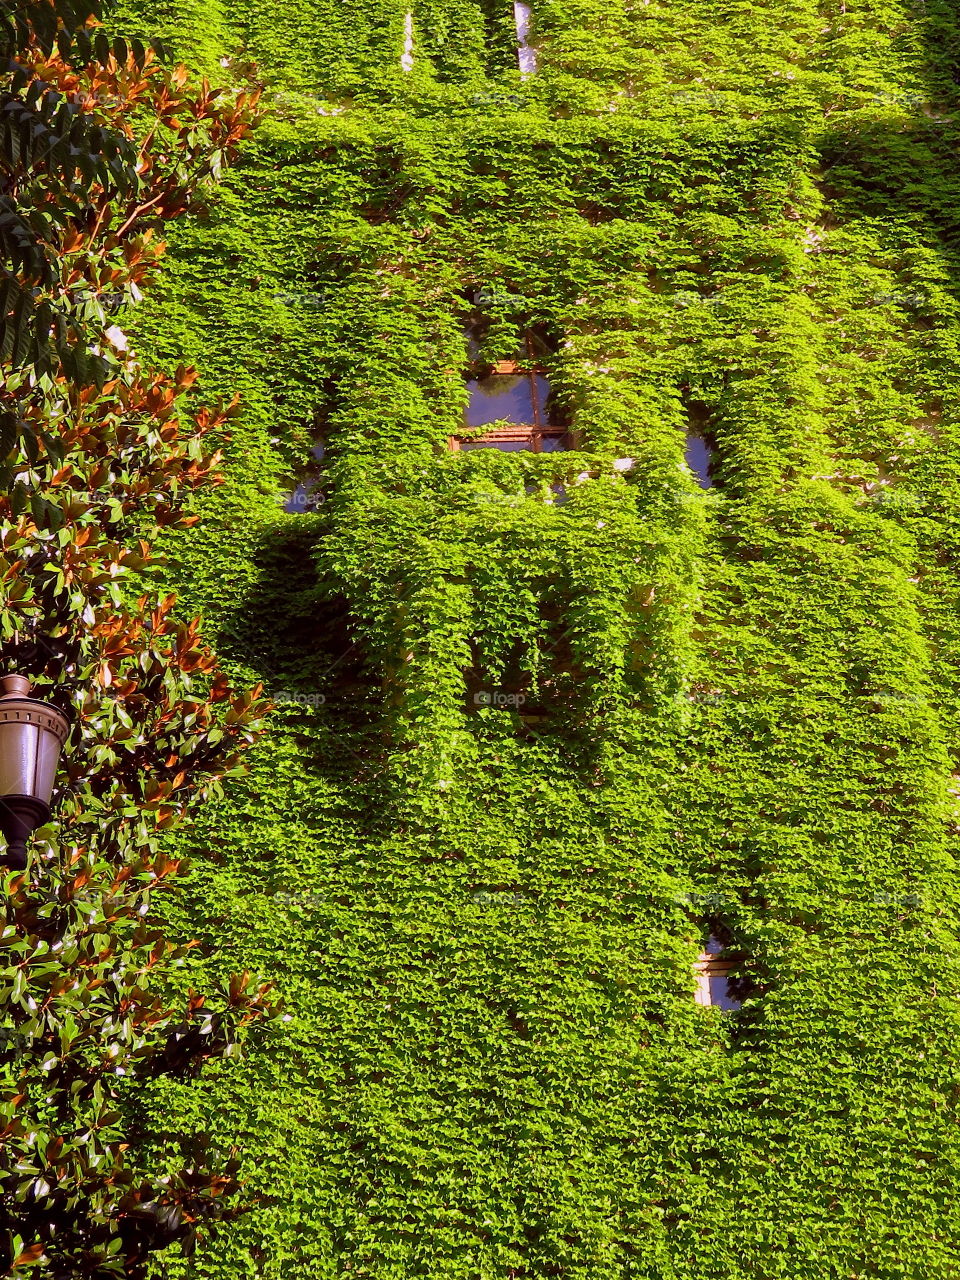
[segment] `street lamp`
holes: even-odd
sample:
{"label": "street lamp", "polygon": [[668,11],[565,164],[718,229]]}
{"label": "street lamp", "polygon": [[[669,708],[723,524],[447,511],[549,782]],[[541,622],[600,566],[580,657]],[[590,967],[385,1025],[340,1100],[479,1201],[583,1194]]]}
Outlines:
{"label": "street lamp", "polygon": [[62,748],[70,728],[65,715],[53,706],[30,697],[31,680],[21,675],[6,675],[0,679],[0,830],[6,839],[7,849],[0,859],[0,864],[11,870],[23,871],[27,864],[26,842],[34,830],[48,820],[53,786]]}

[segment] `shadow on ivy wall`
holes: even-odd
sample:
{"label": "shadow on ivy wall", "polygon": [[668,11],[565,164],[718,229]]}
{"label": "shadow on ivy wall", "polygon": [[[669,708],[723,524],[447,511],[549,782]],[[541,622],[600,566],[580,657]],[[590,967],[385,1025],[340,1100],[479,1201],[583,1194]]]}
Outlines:
{"label": "shadow on ivy wall", "polygon": [[382,708],[382,682],[368,669],[363,644],[346,600],[319,582],[311,553],[316,537],[316,517],[299,521],[295,518],[262,527],[250,555],[252,574],[241,604],[222,615],[218,630],[227,659],[261,672],[269,684],[277,725],[297,739],[305,756],[322,769],[323,776],[335,778],[353,788],[352,815],[375,837],[388,808],[377,784],[388,748]]}

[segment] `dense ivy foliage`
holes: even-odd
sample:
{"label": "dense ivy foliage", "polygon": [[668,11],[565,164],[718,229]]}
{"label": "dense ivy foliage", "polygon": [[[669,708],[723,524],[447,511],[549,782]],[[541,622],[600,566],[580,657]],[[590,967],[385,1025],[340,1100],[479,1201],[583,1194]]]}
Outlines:
{"label": "dense ivy foliage", "polygon": [[[958,28],[947,0],[905,1],[534,0],[538,74],[519,76],[507,0],[127,1],[117,29],[162,38],[213,76],[264,87],[268,114],[214,207],[178,230],[161,286],[138,314],[138,340],[161,362],[196,361],[210,390],[242,398],[226,447],[226,485],[201,499],[202,524],[166,538],[170,583],[200,610],[239,678],[264,680],[279,708],[244,789],[205,809],[182,849],[197,855],[191,888],[168,922],[208,945],[197,976],[248,967],[278,982],[292,1017],[267,1045],[225,1076],[158,1087],[139,1100],[158,1147],[184,1124],[240,1144],[254,1212],[232,1222],[188,1264],[168,1257],[162,1274],[207,1280],[450,1277],[900,1278],[957,1275],[958,971],[955,762],[960,691],[960,548]],[[581,434],[575,453],[447,452],[463,406],[464,321],[476,305],[487,314],[487,355],[508,358],[530,324],[551,339],[551,382]],[[745,1004],[734,1016],[694,1006],[691,965],[710,929],[744,953]],[[682,460],[691,423],[718,443],[717,487],[702,491]],[[415,68],[401,70],[406,9],[413,10]]]}

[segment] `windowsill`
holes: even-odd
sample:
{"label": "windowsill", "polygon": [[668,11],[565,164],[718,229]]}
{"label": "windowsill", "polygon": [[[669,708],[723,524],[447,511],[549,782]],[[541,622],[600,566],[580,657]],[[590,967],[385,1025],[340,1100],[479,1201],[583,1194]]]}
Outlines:
{"label": "windowsill", "polygon": [[448,446],[451,452],[471,451],[477,448],[500,448],[505,452],[516,452],[527,451],[537,453],[567,452],[576,447],[570,432],[561,429],[553,430],[537,430],[534,424],[517,424],[484,434],[467,438],[456,436],[449,437]]}

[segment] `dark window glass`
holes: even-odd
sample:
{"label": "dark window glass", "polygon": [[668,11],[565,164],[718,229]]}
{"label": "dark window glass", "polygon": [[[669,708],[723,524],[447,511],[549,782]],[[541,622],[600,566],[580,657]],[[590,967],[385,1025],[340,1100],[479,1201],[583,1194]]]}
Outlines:
{"label": "dark window glass", "polygon": [[713,456],[713,450],[710,444],[700,436],[688,433],[686,440],[685,457],[688,465],[696,477],[701,487],[706,488],[713,487],[711,472]]}
{"label": "dark window glass", "polygon": [[487,438],[471,441],[464,441],[460,446],[462,450],[467,451],[484,448],[491,448],[508,452],[521,451],[533,449],[534,443],[532,435],[527,437],[507,439]]}
{"label": "dark window glass", "polygon": [[324,496],[312,481],[299,484],[296,489],[284,499],[283,509],[286,513],[299,514],[315,512],[324,501]]}
{"label": "dark window glass", "polygon": [[726,974],[714,974],[709,977],[709,1005],[729,1011],[736,1010],[742,1007],[742,1001],[735,996],[731,994],[731,978]]}
{"label": "dark window glass", "polygon": [[[502,421],[526,425],[535,423],[538,408],[534,404],[533,379],[525,374],[509,375],[495,374],[485,378],[469,381],[468,386],[470,397],[466,411],[466,426],[476,427]],[[538,376],[535,380],[537,384],[546,384],[546,379]]]}
{"label": "dark window glass", "polygon": [[534,376],[533,380],[536,388],[535,394],[539,411],[544,421],[546,421],[547,415],[547,408],[550,395],[550,386],[549,381],[545,375],[539,373]]}

